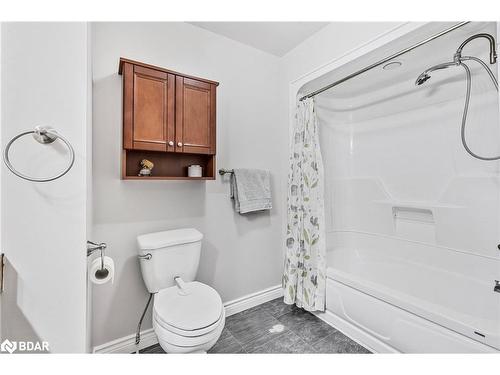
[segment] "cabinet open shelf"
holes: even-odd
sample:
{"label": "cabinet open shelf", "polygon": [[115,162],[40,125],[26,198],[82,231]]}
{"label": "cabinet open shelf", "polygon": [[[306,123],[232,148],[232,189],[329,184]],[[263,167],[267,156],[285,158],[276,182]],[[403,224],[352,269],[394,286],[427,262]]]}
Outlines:
{"label": "cabinet open shelf", "polygon": [[[122,150],[122,179],[137,180],[215,180],[215,155],[176,153],[161,152],[137,150]],[[155,165],[152,171],[152,176],[138,176],[141,167],[140,162],[144,159],[150,160]],[[202,177],[188,177],[188,166],[196,164],[202,166]]]}

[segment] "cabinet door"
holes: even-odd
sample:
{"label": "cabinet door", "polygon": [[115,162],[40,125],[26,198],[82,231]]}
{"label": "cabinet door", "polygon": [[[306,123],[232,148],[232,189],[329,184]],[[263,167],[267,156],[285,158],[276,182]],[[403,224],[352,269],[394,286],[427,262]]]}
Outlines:
{"label": "cabinet door", "polygon": [[129,149],[160,151],[174,151],[174,114],[175,92],[175,76],[161,71],[130,64],[126,64],[124,68],[124,148]]}
{"label": "cabinet door", "polygon": [[216,138],[215,129],[216,85],[180,76],[176,76],[176,152],[207,154],[215,154],[215,150]]}

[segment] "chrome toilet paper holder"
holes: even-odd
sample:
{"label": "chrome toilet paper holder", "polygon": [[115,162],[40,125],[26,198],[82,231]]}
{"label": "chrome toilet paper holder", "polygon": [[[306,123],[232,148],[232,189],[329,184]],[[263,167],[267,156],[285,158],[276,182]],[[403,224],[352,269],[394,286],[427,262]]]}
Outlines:
{"label": "chrome toilet paper holder", "polygon": [[91,241],[87,241],[87,257],[91,255],[96,251],[100,251],[101,265],[101,269],[97,271],[96,272],[96,278],[104,278],[108,276],[109,272],[104,266],[104,262],[105,250],[107,248],[107,244],[103,242],[104,243],[98,243],[100,244]]}

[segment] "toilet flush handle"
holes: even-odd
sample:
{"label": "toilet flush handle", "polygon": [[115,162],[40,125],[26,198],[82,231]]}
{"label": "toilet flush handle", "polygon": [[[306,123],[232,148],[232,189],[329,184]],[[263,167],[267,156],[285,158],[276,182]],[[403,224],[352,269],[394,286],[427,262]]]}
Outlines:
{"label": "toilet flush handle", "polygon": [[179,294],[182,295],[189,295],[190,293],[189,287],[187,285],[182,279],[180,276],[177,276],[173,278],[179,290]]}

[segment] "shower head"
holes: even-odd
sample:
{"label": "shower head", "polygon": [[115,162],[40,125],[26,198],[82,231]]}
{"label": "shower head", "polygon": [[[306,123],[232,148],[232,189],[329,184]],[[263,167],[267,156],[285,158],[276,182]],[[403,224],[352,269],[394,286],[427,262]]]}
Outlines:
{"label": "shower head", "polygon": [[431,76],[425,72],[419,76],[415,82],[415,85],[421,85],[427,81],[427,80],[431,78]]}
{"label": "shower head", "polygon": [[431,78],[431,77],[430,73],[436,70],[445,69],[449,67],[456,66],[458,65],[454,62],[446,62],[448,63],[444,63],[436,65],[426,70],[418,76],[415,82],[415,85],[421,85]]}
{"label": "shower head", "polygon": [[[484,33],[480,33],[472,36],[465,40],[459,47],[456,52],[454,56],[454,60],[455,61],[436,65],[428,69],[418,76],[415,82],[415,85],[421,85],[431,78],[430,73],[435,70],[444,69],[453,66],[460,66],[463,60],[473,60],[477,61],[483,65],[488,72],[489,70],[487,67],[482,61],[478,59],[473,57],[467,56],[462,57],[462,49],[470,42],[475,39],[480,38],[484,38],[488,40],[490,49],[490,64],[496,63],[497,59],[497,55],[495,41],[494,37],[492,35]],[[490,78],[492,75],[490,73]]]}

